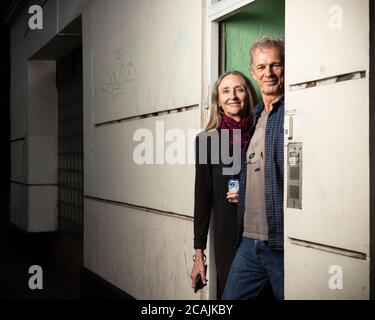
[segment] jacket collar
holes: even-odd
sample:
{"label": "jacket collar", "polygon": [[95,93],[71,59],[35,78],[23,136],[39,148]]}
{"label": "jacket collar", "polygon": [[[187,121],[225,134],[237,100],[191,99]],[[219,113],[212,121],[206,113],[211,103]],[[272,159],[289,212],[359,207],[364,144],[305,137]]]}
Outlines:
{"label": "jacket collar", "polygon": [[[264,104],[262,99],[255,107],[254,110],[254,114],[257,119],[261,114],[264,109]],[[280,106],[284,105],[284,94],[278,101],[273,104],[273,107],[272,112],[277,110]]]}

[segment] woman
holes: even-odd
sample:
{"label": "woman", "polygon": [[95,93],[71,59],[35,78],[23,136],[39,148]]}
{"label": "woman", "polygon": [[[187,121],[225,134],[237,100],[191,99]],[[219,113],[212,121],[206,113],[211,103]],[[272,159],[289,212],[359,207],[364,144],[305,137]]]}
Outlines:
{"label": "woman", "polygon": [[[255,94],[247,77],[239,71],[223,73],[216,82],[213,88],[210,120],[205,130],[196,137],[196,166],[195,189],[194,222],[194,245],[195,253],[193,258],[194,262],[190,277],[194,289],[196,278],[199,274],[204,284],[207,282],[204,266],[206,244],[211,212],[212,209],[214,217],[214,236],[215,258],[217,274],[217,295],[220,300],[225,284],[228,273],[236,251],[237,229],[237,192],[228,192],[228,183],[230,179],[239,177],[228,176],[223,174],[224,165],[220,150],[221,142],[213,144],[212,140],[216,137],[223,139],[220,134],[224,128],[229,130],[229,151],[233,153],[233,129],[241,129],[241,153],[245,153],[249,137],[249,130],[253,120],[252,110],[255,103]],[[199,152],[202,148],[202,141],[207,141],[204,157]],[[214,155],[219,155],[219,163],[214,161]],[[215,150],[210,150],[212,145]]]}

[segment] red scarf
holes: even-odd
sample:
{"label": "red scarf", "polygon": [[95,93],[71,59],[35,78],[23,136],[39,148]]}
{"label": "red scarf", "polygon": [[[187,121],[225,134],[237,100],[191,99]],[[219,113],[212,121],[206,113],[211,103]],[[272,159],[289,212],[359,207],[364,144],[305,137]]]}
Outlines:
{"label": "red scarf", "polygon": [[220,130],[225,129],[229,129],[229,135],[230,143],[233,144],[233,130],[236,129],[240,129],[241,131],[241,154],[245,154],[247,150],[246,150],[249,140],[249,133],[250,127],[252,123],[253,117],[254,116],[250,115],[242,119],[238,122],[225,114],[222,114],[222,117],[221,122],[219,128]]}

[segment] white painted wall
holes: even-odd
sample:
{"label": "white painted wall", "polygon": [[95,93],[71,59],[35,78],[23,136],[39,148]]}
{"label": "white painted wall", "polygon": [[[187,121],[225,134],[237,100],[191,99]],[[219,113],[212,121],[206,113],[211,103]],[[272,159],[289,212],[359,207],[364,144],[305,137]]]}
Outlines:
{"label": "white painted wall", "polygon": [[10,221],[15,225],[24,230],[28,230],[28,187],[24,185],[16,183],[11,183],[10,194]]}
{"label": "white painted wall", "polygon": [[[297,109],[293,122],[295,135],[293,141],[303,141],[304,145],[303,164],[303,189],[302,193],[303,209],[288,209],[286,214],[289,219],[285,230],[295,237],[318,242],[337,247],[362,252],[369,254],[369,159],[368,78],[343,82],[337,84],[297,91],[288,94],[288,109]],[[357,112],[357,116],[352,115],[354,106]]]}
{"label": "white painted wall", "polygon": [[57,186],[30,186],[28,189],[28,206],[27,210],[28,216],[28,224],[27,228],[28,232],[52,232],[57,230],[57,196],[58,190]]}
{"label": "white painted wall", "polygon": [[139,165],[133,161],[133,152],[142,142],[133,142],[133,134],[140,129],[147,129],[153,136],[150,146],[154,148],[153,158],[156,163],[156,151],[164,156],[170,146],[170,142],[165,142],[165,152],[155,143],[156,137],[156,125],[155,121],[159,121],[160,126],[165,126],[164,132],[168,133],[169,129],[178,128],[183,136],[179,145],[190,142],[183,150],[185,156],[181,160],[188,161],[188,145],[194,160],[194,136],[187,142],[189,128],[199,128],[199,109],[185,112],[141,120],[130,121],[112,125],[93,128],[93,141],[88,141],[86,148],[85,166],[87,179],[85,191],[87,195],[103,199],[112,200],[165,211],[183,214],[191,216],[193,211],[194,166],[190,164],[151,164]]}
{"label": "white painted wall", "polygon": [[28,132],[27,141],[28,185],[28,232],[36,232],[57,231],[57,187],[52,185],[57,184],[57,92],[55,80],[56,78],[56,63],[53,61],[29,61],[27,72],[27,99],[28,103],[27,114],[27,124]]}
{"label": "white painted wall", "polygon": [[[29,16],[25,10],[12,25],[12,138],[26,137],[25,141],[12,144],[12,178],[31,184],[56,184],[57,160],[56,136],[57,100],[54,80],[55,64],[51,61],[27,61],[81,13],[83,22],[84,106],[84,193],[89,197],[85,201],[85,233],[84,252],[85,266],[113,284],[140,299],[199,299],[202,293],[194,294],[189,279],[193,250],[193,230],[192,221],[193,209],[194,165],[135,165],[132,152],[138,143],[133,142],[133,133],[141,127],[155,133],[156,121],[163,121],[166,130],[176,128],[187,138],[189,129],[199,129],[201,124],[201,102],[208,99],[202,96],[203,80],[207,78],[203,64],[203,23],[205,12],[201,0],[153,1],[114,0],[109,3],[101,0],[64,1],[50,0],[44,8],[44,30],[25,33]],[[12,222],[31,232],[51,231],[56,229],[56,209],[57,188],[52,186],[26,186],[13,184],[12,189]],[[136,118],[124,122],[96,127],[97,123],[188,106],[196,106],[190,110],[143,119]],[[109,75],[120,81],[118,90],[106,92]],[[92,197],[125,203],[126,206],[93,200]],[[185,144],[186,160],[189,146]]]}
{"label": "white painted wall", "polygon": [[55,81],[56,77],[56,63],[53,61],[29,61],[27,73],[27,86],[28,90],[27,94],[28,108],[27,129],[28,127],[28,183],[33,184],[50,184],[57,183],[57,121],[58,117],[57,113],[57,90]]}
{"label": "white painted wall", "polygon": [[85,200],[85,266],[108,281],[114,284],[137,299],[196,299],[201,296],[193,292],[189,275],[192,265],[192,220],[166,216],[127,207],[117,206],[94,201]]}
{"label": "white painted wall", "polygon": [[[84,158],[85,226],[84,263],[86,267],[138,299],[199,299],[201,294],[193,294],[188,276],[193,252],[193,230],[192,226],[194,171],[193,165],[157,165],[137,166],[133,161],[133,132],[144,127],[154,133],[156,121],[165,121],[165,129],[177,128],[186,134],[188,129],[197,129],[201,124],[201,106],[206,100],[207,59],[203,57],[206,45],[206,8],[200,0],[153,1],[113,0],[109,3],[101,0],[64,1],[50,0],[45,8],[45,31],[29,31],[25,38],[28,16],[24,10],[11,29],[12,74],[11,109],[11,139],[27,138],[12,144],[12,180],[27,183],[52,183],[56,177],[54,130],[55,111],[46,112],[45,105],[34,102],[51,102],[56,98],[53,86],[53,62],[27,63],[30,58],[81,13],[83,25],[84,103]],[[368,146],[368,78],[337,85],[286,93],[286,107],[295,110],[295,141],[304,141],[305,163],[303,213],[287,208],[285,213],[286,273],[286,298],[368,298],[368,260],[361,261],[296,246],[287,241],[289,237],[336,246],[348,250],[356,250],[368,254],[368,150],[362,146]],[[328,30],[330,0],[306,1],[287,0],[286,35],[287,45],[286,86],[348,72],[363,70],[368,71],[368,0],[357,1],[341,0],[335,1],[344,8],[345,28],[341,31]],[[31,232],[55,230],[56,225],[56,187],[29,187],[18,184],[11,184],[11,222]],[[344,266],[346,292],[328,292],[324,279],[329,279],[327,267],[334,263]],[[99,126],[94,124],[193,105],[199,107],[189,111]],[[345,52],[357,59],[338,59]],[[356,165],[359,171],[355,174],[345,168]],[[103,202],[99,199],[115,201],[126,205]],[[302,46],[300,36],[302,27],[305,41]],[[40,152],[47,143],[49,153]],[[338,120],[333,123],[327,120],[334,117]],[[304,10],[310,14],[301,15]]]}
{"label": "white painted wall", "polygon": [[[328,0],[308,1],[286,0],[286,116],[293,116],[293,140],[285,139],[285,146],[290,142],[303,142],[302,197],[302,210],[285,208],[285,295],[287,299],[369,299],[369,293],[369,156],[369,0],[355,1],[341,0],[333,2]],[[318,80],[358,71],[366,71],[366,77],[362,79],[352,80],[304,89],[291,91],[289,86],[304,82]],[[289,238],[360,253],[367,255],[364,260],[343,256],[340,252],[328,253],[317,249],[299,246],[292,243]],[[343,268],[343,290],[330,290],[328,283],[332,274],[328,273],[331,265],[338,265]],[[332,24],[342,18],[342,28],[332,28]],[[287,185],[285,180],[285,197],[287,194]]]}
{"label": "white painted wall", "polygon": [[202,36],[202,2],[197,0],[191,1],[178,0],[173,2],[169,0],[149,1],[112,0],[110,5],[105,1],[92,1],[91,10],[92,17],[91,30],[93,36],[91,45],[93,57],[94,121],[97,123],[174,108],[199,104],[201,98]]}
{"label": "white painted wall", "polygon": [[[16,141],[11,144],[12,162],[11,180],[26,184],[24,185],[12,185],[11,192],[11,222],[29,232],[56,231],[57,211],[56,207],[57,199],[57,188],[52,185],[57,183],[57,92],[55,83],[56,65],[54,61],[30,61],[35,54],[57,35],[59,21],[62,29],[69,18],[74,19],[88,1],[66,1],[50,0],[43,9],[43,30],[28,30],[28,7],[25,7],[13,24],[11,30],[11,140],[25,138],[23,141]],[[67,3],[65,8],[61,3]],[[59,18],[58,11],[62,17]]]}
{"label": "white painted wall", "polygon": [[[286,281],[286,298],[290,300],[362,300],[369,299],[369,260],[363,260],[355,259],[345,256],[293,245],[286,241],[285,246],[287,269],[285,281]],[[339,275],[338,266],[342,268],[342,289],[332,290],[330,284],[334,289],[335,281],[335,277]]]}
{"label": "white painted wall", "polygon": [[20,141],[16,141],[11,144],[11,181],[23,183],[26,179],[27,175],[27,163],[24,161],[26,160],[25,155],[27,149],[25,140],[18,140]]}
{"label": "white painted wall", "polygon": [[[202,1],[137,1],[115,0],[109,5],[101,1],[92,1],[83,12],[84,98],[85,172],[85,195],[92,197],[124,203],[129,206],[117,205],[85,198],[85,235],[84,250],[86,267],[138,299],[197,299],[201,295],[193,293],[188,275],[191,267],[193,250],[193,231],[192,227],[194,175],[194,165],[136,165],[133,160],[133,150],[139,143],[133,143],[133,133],[140,128],[149,129],[155,137],[156,121],[163,121],[166,130],[177,127],[187,137],[188,129],[200,129],[200,108],[184,112],[169,114],[143,119],[134,118],[123,122],[99,126],[94,124],[170,109],[201,104],[202,76]],[[114,98],[102,90],[109,81],[109,76],[119,78],[122,64],[124,86],[118,91],[119,95]],[[190,217],[167,216],[134,208],[133,205]]]}
{"label": "white painted wall", "polygon": [[[287,72],[287,83],[292,84],[334,76],[339,74],[368,69],[369,57],[369,38],[365,36],[369,31],[369,13],[368,0],[353,1],[349,0],[341,0],[333,2],[329,0],[305,1],[286,0],[286,36],[288,40],[287,47],[288,67],[294,68]],[[340,29],[340,18],[342,22],[342,29]]]}

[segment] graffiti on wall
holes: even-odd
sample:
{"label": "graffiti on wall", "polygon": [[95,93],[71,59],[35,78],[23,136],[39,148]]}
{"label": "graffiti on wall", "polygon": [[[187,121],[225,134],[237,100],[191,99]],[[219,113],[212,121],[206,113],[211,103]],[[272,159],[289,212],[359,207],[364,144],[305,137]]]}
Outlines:
{"label": "graffiti on wall", "polygon": [[117,70],[107,72],[107,80],[105,85],[100,89],[105,95],[109,95],[111,98],[111,103],[113,103],[116,98],[122,95],[125,95],[125,87],[128,83],[137,80],[137,73],[134,64],[130,62],[126,63],[123,54],[124,49],[125,48],[121,47],[114,50],[113,55],[115,61],[118,66]]}

